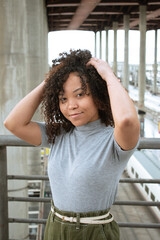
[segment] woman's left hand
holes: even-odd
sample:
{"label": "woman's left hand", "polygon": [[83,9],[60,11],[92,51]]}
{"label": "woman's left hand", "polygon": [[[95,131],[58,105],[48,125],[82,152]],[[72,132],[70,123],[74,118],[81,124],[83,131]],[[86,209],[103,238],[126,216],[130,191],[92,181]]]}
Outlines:
{"label": "woman's left hand", "polygon": [[95,58],[91,58],[89,62],[88,61],[87,66],[90,65],[94,66],[97,71],[102,78],[103,80],[107,81],[109,79],[114,77],[115,79],[116,77],[113,72],[111,68],[107,62],[103,60]]}
{"label": "woman's left hand", "polygon": [[139,138],[140,126],[139,121],[135,107],[127,92],[124,88],[119,82],[119,80],[114,74],[108,63],[100,59],[95,58],[91,58],[87,65],[92,65],[97,71],[102,78],[106,83],[108,88],[108,92],[110,100],[111,108],[114,121],[114,137],[119,146],[124,150],[128,150],[133,149],[136,145]]}

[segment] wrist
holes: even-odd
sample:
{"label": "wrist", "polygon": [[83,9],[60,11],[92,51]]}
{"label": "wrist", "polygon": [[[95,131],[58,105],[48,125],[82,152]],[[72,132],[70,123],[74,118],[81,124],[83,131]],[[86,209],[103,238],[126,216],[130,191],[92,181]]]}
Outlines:
{"label": "wrist", "polygon": [[120,83],[120,79],[119,79],[115,76],[113,72],[109,74],[108,74],[104,77],[105,83],[106,81],[107,86],[110,85],[114,85],[118,83]]}

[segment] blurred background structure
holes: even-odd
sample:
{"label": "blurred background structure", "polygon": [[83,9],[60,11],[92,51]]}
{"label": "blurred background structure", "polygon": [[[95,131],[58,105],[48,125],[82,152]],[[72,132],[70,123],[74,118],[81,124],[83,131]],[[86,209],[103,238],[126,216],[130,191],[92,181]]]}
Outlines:
{"label": "blurred background structure", "polygon": [[[110,64],[115,74],[120,78],[122,83],[135,103],[141,124],[141,137],[140,148],[130,160],[121,181],[117,199],[113,208],[113,212],[121,228],[121,240],[158,240],[160,235],[160,134],[160,64],[157,60],[158,44],[158,31],[160,27],[160,1],[156,0],[111,0],[68,0],[64,1],[58,0],[0,0],[0,7],[0,193],[0,240],[15,239],[32,239],[39,240],[43,239],[44,225],[48,214],[51,195],[47,174],[47,165],[48,149],[38,149],[28,145],[13,136],[4,128],[3,123],[5,118],[18,101],[43,80],[50,67],[48,61],[48,33],[59,31],[65,31],[65,35],[70,30],[88,31],[93,33],[94,56],[108,60],[110,46],[108,42],[110,31],[113,31],[113,60]],[[129,34],[131,30],[138,31],[140,35],[139,48],[139,64],[129,64]],[[146,33],[154,30],[154,63],[146,66]],[[124,30],[124,61],[119,63],[117,59],[117,30]],[[40,110],[34,116],[35,120],[42,120]],[[105,45],[102,39],[102,33],[105,34]],[[63,40],[65,45],[65,37]]]}

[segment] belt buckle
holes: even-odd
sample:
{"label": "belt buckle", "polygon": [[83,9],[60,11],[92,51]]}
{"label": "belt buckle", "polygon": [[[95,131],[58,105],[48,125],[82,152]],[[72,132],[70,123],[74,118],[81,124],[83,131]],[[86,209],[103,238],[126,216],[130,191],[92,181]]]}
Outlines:
{"label": "belt buckle", "polygon": [[54,220],[55,213],[54,208],[54,206],[51,206],[51,222],[55,221]]}
{"label": "belt buckle", "polygon": [[80,228],[80,215],[81,214],[77,213],[76,220],[76,230],[79,230]]}

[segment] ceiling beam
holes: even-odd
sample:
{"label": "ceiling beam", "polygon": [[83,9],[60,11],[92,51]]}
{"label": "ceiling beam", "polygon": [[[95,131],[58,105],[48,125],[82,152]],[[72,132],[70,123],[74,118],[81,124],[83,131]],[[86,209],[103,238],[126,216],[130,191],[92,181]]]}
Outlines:
{"label": "ceiling beam", "polygon": [[57,4],[59,3],[56,3],[52,4],[47,4],[46,8],[47,6],[47,8],[56,7],[75,7],[79,6],[79,3],[61,3]]}
{"label": "ceiling beam", "polygon": [[[154,19],[159,16],[160,16],[160,8],[156,10],[146,16],[146,21],[148,21]],[[135,26],[139,25],[139,23],[140,19],[138,17],[137,19],[129,23],[131,24],[129,24],[130,28],[131,28]]]}
{"label": "ceiling beam", "polygon": [[109,11],[101,12],[103,11],[99,12],[91,12],[90,15],[124,15],[124,13],[123,12],[113,11]]}
{"label": "ceiling beam", "polygon": [[101,0],[81,0],[81,2],[75,13],[75,14],[72,19],[70,24],[69,25],[67,29],[70,30],[74,30],[79,28],[79,27],[85,20],[98,4]]}
{"label": "ceiling beam", "polygon": [[[113,2],[99,3],[98,6],[130,6],[139,5],[139,3],[137,2],[130,2],[132,1],[124,2],[117,2],[111,1]],[[80,3],[55,3],[53,4],[47,4],[46,8],[47,6],[47,8],[56,7],[76,7],[80,5]]]}
{"label": "ceiling beam", "polygon": [[48,13],[48,16],[65,16],[74,15],[74,12],[67,12],[63,13],[65,12],[59,13],[55,13],[57,12],[53,13]]}
{"label": "ceiling beam", "polygon": [[149,2],[146,4],[151,5],[160,5],[160,1],[156,1],[158,2]]}
{"label": "ceiling beam", "polygon": [[137,2],[127,1],[129,2],[116,2],[112,1],[112,2],[103,3],[99,3],[98,6],[136,6],[140,4]]}

